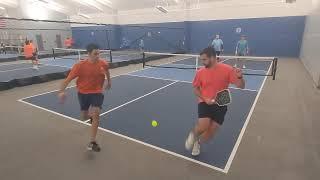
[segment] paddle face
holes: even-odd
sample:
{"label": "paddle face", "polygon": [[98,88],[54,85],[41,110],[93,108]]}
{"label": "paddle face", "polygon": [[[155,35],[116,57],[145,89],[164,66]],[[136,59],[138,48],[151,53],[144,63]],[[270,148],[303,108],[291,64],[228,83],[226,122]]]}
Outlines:
{"label": "paddle face", "polygon": [[218,105],[219,106],[225,106],[230,104],[232,100],[231,98],[231,94],[229,89],[224,89],[226,90],[223,90],[217,93],[217,95],[215,101]]}

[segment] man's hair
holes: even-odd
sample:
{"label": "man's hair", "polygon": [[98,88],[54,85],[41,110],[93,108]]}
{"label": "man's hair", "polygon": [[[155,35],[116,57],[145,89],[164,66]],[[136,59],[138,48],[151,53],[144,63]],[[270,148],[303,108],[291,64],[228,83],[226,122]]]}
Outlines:
{"label": "man's hair", "polygon": [[200,54],[201,55],[206,54],[209,58],[214,57],[216,57],[216,52],[214,48],[212,47],[208,47],[204,49],[203,49]]}
{"label": "man's hair", "polygon": [[94,50],[98,50],[99,48],[100,47],[96,44],[92,44],[94,43],[87,45],[86,49],[88,53],[90,53]]}

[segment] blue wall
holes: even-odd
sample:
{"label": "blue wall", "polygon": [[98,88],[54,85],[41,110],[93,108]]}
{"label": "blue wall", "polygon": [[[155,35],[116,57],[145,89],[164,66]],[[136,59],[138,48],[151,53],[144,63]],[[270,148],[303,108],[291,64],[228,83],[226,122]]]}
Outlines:
{"label": "blue wall", "polygon": [[80,27],[73,27],[72,30],[72,35],[75,42],[74,47],[77,48],[85,49],[88,44],[91,43],[95,43],[99,45],[101,49],[108,49],[112,48],[115,49],[119,48],[119,44],[121,36],[120,27],[119,25],[109,25],[107,26],[100,26]]}
{"label": "blue wall", "polygon": [[[260,56],[277,56],[298,57],[299,55],[302,39],[305,23],[305,16],[300,16],[298,17],[281,17],[265,18],[243,19],[222,20],[208,21],[199,21],[191,22],[190,32],[191,52],[198,53],[203,48],[207,46],[211,40],[212,36],[217,33],[221,35],[223,39],[225,48],[225,54],[234,54],[236,44],[242,34],[246,35],[249,42],[250,54]],[[236,33],[236,28],[240,27],[242,31],[240,34]]]}
{"label": "blue wall", "polygon": [[[134,49],[138,49],[139,40],[143,38],[145,45],[145,49],[149,51],[168,52],[176,52],[182,50],[186,50],[187,52],[198,53],[204,48],[207,47],[215,34],[220,34],[224,42],[225,54],[234,54],[236,44],[242,34],[246,35],[249,42],[250,55],[263,56],[274,56],[299,57],[305,23],[305,16],[293,16],[291,17],[253,18],[247,19],[213,20],[209,21],[194,21],[170,23],[157,23],[147,24],[125,25],[114,25],[99,27],[89,27],[73,28],[73,36],[77,48],[84,48],[89,42],[95,42],[104,48],[119,49],[122,42],[123,37],[129,40],[130,48]],[[240,27],[242,33],[237,33],[236,29]],[[151,37],[147,36],[147,32],[152,32]],[[110,48],[107,43],[107,38],[109,38]],[[108,37],[106,31],[106,30],[108,30]]]}
{"label": "blue wall", "polygon": [[[122,30],[122,36],[130,40],[130,48],[137,49],[141,38],[143,39],[145,44],[145,49],[149,51],[168,52],[176,52],[180,50],[185,50],[183,43],[185,40],[186,33],[185,30],[185,22],[180,22],[176,23],[161,23],[147,24],[127,25],[121,26]],[[149,37],[148,32],[151,33]]]}

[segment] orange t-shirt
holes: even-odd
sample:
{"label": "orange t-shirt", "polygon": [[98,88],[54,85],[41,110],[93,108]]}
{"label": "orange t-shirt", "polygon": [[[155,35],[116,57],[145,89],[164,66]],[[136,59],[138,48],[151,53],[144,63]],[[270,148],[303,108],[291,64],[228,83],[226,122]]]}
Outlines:
{"label": "orange t-shirt", "polygon": [[105,75],[109,68],[107,61],[101,59],[96,62],[92,62],[89,60],[84,60],[74,65],[71,70],[71,71],[66,79],[71,80],[75,78],[78,78],[76,82],[78,91],[79,92],[83,94],[100,93],[102,93],[103,89],[103,85],[105,80]]}
{"label": "orange t-shirt", "polygon": [[[217,63],[214,67],[210,68],[202,68],[198,70],[193,81],[193,86],[195,87],[199,87],[200,89],[201,94],[204,98],[215,99],[217,93],[222,90],[229,88],[229,84],[233,84],[237,82],[238,80],[236,73],[233,67],[229,65],[221,63]],[[204,101],[200,98],[199,97],[199,102],[203,102]]]}
{"label": "orange t-shirt", "polygon": [[33,57],[34,48],[32,44],[28,44],[30,45],[24,45],[24,56],[27,58]]}

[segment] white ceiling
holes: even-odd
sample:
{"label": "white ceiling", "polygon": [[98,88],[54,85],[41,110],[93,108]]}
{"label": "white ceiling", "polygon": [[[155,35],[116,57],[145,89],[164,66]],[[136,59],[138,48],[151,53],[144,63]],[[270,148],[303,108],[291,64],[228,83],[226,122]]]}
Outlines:
{"label": "white ceiling", "polygon": [[[169,10],[172,6],[176,9],[184,9],[193,8],[199,4],[205,6],[209,2],[219,2],[223,1],[233,3],[241,1],[231,0],[0,0],[0,7],[4,7],[8,11],[13,8],[17,8],[21,4],[22,10],[27,8],[25,6],[37,6],[41,9],[45,9],[45,8],[60,12],[69,16],[72,16],[82,14],[86,15],[91,14],[111,15],[115,15],[120,14],[129,10],[137,10],[156,7],[154,6],[158,5],[167,6]],[[274,0],[243,0],[240,2],[252,1],[256,2],[267,1],[276,1]],[[30,9],[36,9],[35,7]]]}
{"label": "white ceiling", "polygon": [[[134,10],[139,9],[150,8],[154,7],[159,4],[165,6],[170,5],[168,6],[183,5],[187,3],[194,4],[213,1],[222,1],[220,0],[0,0],[0,7],[11,8],[15,8],[22,4],[26,3],[31,4],[35,3],[36,4],[41,4],[45,7],[52,9],[55,9],[55,11],[61,11],[70,15],[75,15],[79,10],[83,13],[104,13],[111,14],[118,11]],[[104,4],[104,2],[108,2],[108,1],[112,3],[108,3],[110,6]]]}

